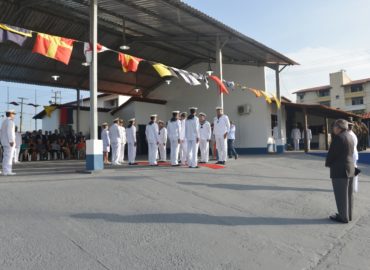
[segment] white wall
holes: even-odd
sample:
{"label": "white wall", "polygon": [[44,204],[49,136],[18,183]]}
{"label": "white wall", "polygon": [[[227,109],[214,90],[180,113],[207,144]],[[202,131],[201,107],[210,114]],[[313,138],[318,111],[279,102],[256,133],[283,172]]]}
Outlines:
{"label": "white wall", "polygon": [[150,115],[154,114],[158,114],[158,120],[163,120],[165,121],[169,119],[168,112],[166,105],[148,103],[140,102],[134,102],[135,106],[135,116],[137,124],[142,125],[147,124],[150,120]]}
{"label": "white wall", "polygon": [[52,112],[51,117],[49,117],[45,115],[43,119],[42,120],[42,130],[45,131],[50,131],[54,132],[55,129],[59,129],[60,115],[60,111],[61,110],[57,109],[56,110]]}
{"label": "white wall", "polygon": [[[270,107],[263,98],[257,98],[250,92],[237,89],[229,94],[224,96],[224,103],[225,113],[237,124],[236,146],[244,148],[266,148],[267,139],[270,135],[271,123],[271,111]],[[148,95],[149,98],[168,100],[164,112],[165,116],[164,121],[170,118],[172,110],[188,111],[188,107],[195,106],[199,108],[199,112],[204,112],[208,115],[208,119],[212,121],[215,114],[215,107],[220,105],[220,96],[217,88],[214,82],[210,81],[210,89],[207,90],[204,85],[198,86],[191,86],[187,84],[181,79],[174,79],[170,85],[163,84]],[[258,67],[234,65],[223,65],[224,74],[224,78],[229,81],[233,81],[244,84],[254,88],[265,89],[265,75],[263,67]],[[243,105],[250,104],[252,109],[251,115],[238,115],[237,109],[238,105]],[[208,68],[208,64],[202,63],[187,69],[191,71],[204,73]],[[150,111],[150,113],[159,113],[161,119],[163,117],[159,111]],[[149,115],[149,109],[145,108],[148,113]]]}
{"label": "white wall", "polygon": [[131,102],[114,114],[114,118],[116,118],[118,117],[125,120],[127,124],[128,119],[135,118],[135,102]]}

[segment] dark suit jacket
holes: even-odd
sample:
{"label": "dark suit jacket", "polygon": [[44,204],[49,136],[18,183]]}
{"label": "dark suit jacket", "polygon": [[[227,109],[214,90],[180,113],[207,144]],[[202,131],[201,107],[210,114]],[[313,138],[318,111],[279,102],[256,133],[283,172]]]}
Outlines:
{"label": "dark suit jacket", "polygon": [[346,131],[345,131],[340,134],[335,136],[330,146],[326,160],[325,166],[330,168],[330,178],[347,178],[354,177],[354,172],[355,170],[353,160],[354,143],[352,138],[350,134]]}

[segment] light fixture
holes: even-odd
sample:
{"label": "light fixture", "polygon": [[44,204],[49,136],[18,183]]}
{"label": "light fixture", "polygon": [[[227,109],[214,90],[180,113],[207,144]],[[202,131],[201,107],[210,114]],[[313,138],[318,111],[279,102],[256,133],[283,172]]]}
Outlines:
{"label": "light fixture", "polygon": [[87,62],[83,62],[82,65],[84,66],[88,66],[91,65]]}
{"label": "light fixture", "polygon": [[211,65],[211,58],[209,58],[208,66],[208,70],[206,72],[207,75],[210,76],[214,73],[213,72]]}
{"label": "light fixture", "polygon": [[52,75],[51,78],[55,80],[53,81],[56,81],[61,77],[58,75]]}
{"label": "light fixture", "polygon": [[123,18],[122,23],[122,43],[123,43],[120,47],[121,50],[129,50],[130,48],[131,47],[127,45],[126,36],[126,28],[125,21]]}
{"label": "light fixture", "polygon": [[166,79],[165,81],[167,85],[170,85],[172,81],[171,79]]}
{"label": "light fixture", "polygon": [[133,90],[137,93],[141,92],[140,91],[140,88],[136,88]]}

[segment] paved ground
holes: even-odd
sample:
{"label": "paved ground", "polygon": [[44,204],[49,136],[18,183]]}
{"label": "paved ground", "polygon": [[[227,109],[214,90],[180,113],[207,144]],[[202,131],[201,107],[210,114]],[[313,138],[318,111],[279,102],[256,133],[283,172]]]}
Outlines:
{"label": "paved ground", "polygon": [[360,193],[356,195],[356,214],[354,222],[347,225],[331,223],[326,217],[335,211],[335,205],[327,169],[323,168],[323,159],[302,154],[287,154],[282,156],[249,156],[230,162],[226,169],[216,170],[205,168],[198,169],[178,168],[131,168],[111,169],[96,175],[76,174],[75,170],[83,167],[82,162],[34,162],[19,165],[16,169],[18,177],[0,177],[0,269],[70,270],[79,269],[93,270],[98,269],[156,269],[161,270],[172,269],[331,269],[335,270],[370,269],[370,188],[369,167],[362,167],[364,174],[361,178]]}

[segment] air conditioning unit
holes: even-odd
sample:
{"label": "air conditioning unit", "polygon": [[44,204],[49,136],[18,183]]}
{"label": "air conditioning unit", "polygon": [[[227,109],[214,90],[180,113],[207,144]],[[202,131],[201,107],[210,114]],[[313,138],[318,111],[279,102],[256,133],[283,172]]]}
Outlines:
{"label": "air conditioning unit", "polygon": [[238,106],[238,114],[241,115],[246,115],[251,113],[251,106],[248,104],[244,104],[246,105],[242,105]]}

